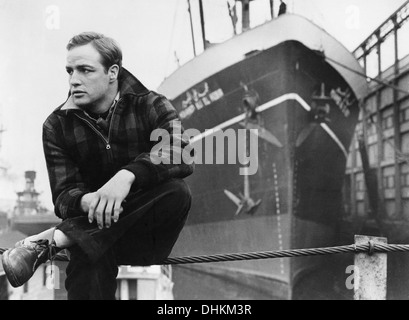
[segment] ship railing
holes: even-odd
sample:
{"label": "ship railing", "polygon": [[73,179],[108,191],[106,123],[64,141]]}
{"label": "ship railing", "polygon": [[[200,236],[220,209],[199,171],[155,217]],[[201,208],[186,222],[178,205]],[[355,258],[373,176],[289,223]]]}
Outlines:
{"label": "ship railing", "polygon": [[[405,39],[408,33],[408,29],[403,27],[409,20],[409,1],[407,1],[387,19],[366,39],[353,51],[354,55],[364,68],[366,74],[369,76],[381,78],[382,76],[382,72],[389,68],[391,65],[395,66],[396,73],[400,59],[407,55],[407,47],[403,48],[398,45],[399,39]],[[389,42],[387,40],[393,36],[393,40]],[[393,61],[389,61],[391,56]]]}

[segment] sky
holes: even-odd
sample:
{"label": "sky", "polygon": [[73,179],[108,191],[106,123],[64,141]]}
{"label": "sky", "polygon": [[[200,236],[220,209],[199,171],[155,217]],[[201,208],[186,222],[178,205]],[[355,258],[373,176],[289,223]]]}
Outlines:
{"label": "sky", "polygon": [[[0,198],[15,198],[15,192],[24,188],[24,171],[37,170],[36,188],[41,192],[41,200],[46,207],[52,209],[51,196],[41,142],[42,124],[48,115],[65,100],[68,90],[68,80],[65,70],[66,44],[72,36],[83,31],[97,31],[112,37],[118,41],[122,48],[124,56],[123,64],[148,87],[155,90],[165,78],[180,65],[194,58],[187,0],[0,0],[0,125],[6,130],[1,138],[0,159],[7,164],[9,175],[8,181],[0,181]],[[323,28],[352,51],[377,27],[397,9],[406,0],[286,0],[289,12],[305,16]],[[219,43],[231,37],[233,31],[227,11],[226,0],[203,0],[206,23],[207,38],[210,42]],[[268,0],[255,0],[252,4],[252,26],[266,22],[269,17]],[[193,19],[193,27],[197,53],[203,50],[199,38],[200,32],[198,20],[198,0],[190,0]],[[279,1],[275,0],[276,12]]]}

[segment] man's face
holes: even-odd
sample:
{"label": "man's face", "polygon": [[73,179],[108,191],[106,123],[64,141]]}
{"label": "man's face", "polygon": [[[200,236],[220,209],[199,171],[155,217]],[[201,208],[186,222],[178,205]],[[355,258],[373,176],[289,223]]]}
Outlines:
{"label": "man's face", "polygon": [[96,109],[100,104],[104,102],[108,89],[110,83],[109,72],[107,73],[101,62],[102,58],[98,51],[90,44],[76,47],[68,51],[67,56],[67,62],[66,69],[69,75],[70,92],[73,98],[74,103],[79,107],[88,110]]}

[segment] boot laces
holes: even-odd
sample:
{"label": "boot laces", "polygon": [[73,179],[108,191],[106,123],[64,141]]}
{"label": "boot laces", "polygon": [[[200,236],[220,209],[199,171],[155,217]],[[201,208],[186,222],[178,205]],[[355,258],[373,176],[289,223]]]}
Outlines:
{"label": "boot laces", "polygon": [[37,261],[38,262],[33,265],[34,271],[41,263],[45,263],[49,259],[51,263],[51,273],[53,269],[53,262],[54,258],[57,253],[55,245],[53,242],[51,243],[46,239],[40,239],[42,240],[33,241],[29,241],[33,244],[32,248],[36,251],[37,255]]}

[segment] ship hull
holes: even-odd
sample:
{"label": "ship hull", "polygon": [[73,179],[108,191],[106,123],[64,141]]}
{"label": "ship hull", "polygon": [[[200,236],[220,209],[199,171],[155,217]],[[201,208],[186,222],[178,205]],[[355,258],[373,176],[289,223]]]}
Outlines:
{"label": "ship hull", "polygon": [[[193,138],[195,150],[200,150],[195,172],[187,181],[191,188],[193,197],[192,208],[186,225],[172,252],[172,256],[204,255],[269,251],[333,246],[339,243],[339,229],[343,212],[342,191],[347,155],[359,114],[358,102],[353,90],[341,75],[327,62],[322,54],[308,48],[298,41],[285,41],[266,50],[252,52],[243,60],[215,73],[172,99],[186,129],[194,128],[202,134]],[[314,279],[324,279],[319,271],[333,263],[330,257],[306,257],[291,259],[273,259],[216,263],[174,267],[174,297],[178,299],[297,299],[321,292],[317,289],[310,291]],[[256,173],[246,178],[239,173],[244,163],[220,163],[215,152],[222,150],[225,161],[232,153],[227,136],[223,148],[213,147],[213,161],[205,156],[210,152],[206,142],[217,134],[208,134],[208,129],[215,129],[226,134],[228,129],[236,133],[249,126],[264,131],[258,136]],[[262,202],[253,212],[244,210],[238,213],[236,205],[225,191],[236,196],[247,191],[252,200]],[[249,113],[248,96],[254,98],[253,112]],[[329,97],[320,108],[321,96]],[[249,147],[247,155],[255,150]],[[326,272],[330,279],[334,274]],[[319,110],[325,110],[323,117]]]}

